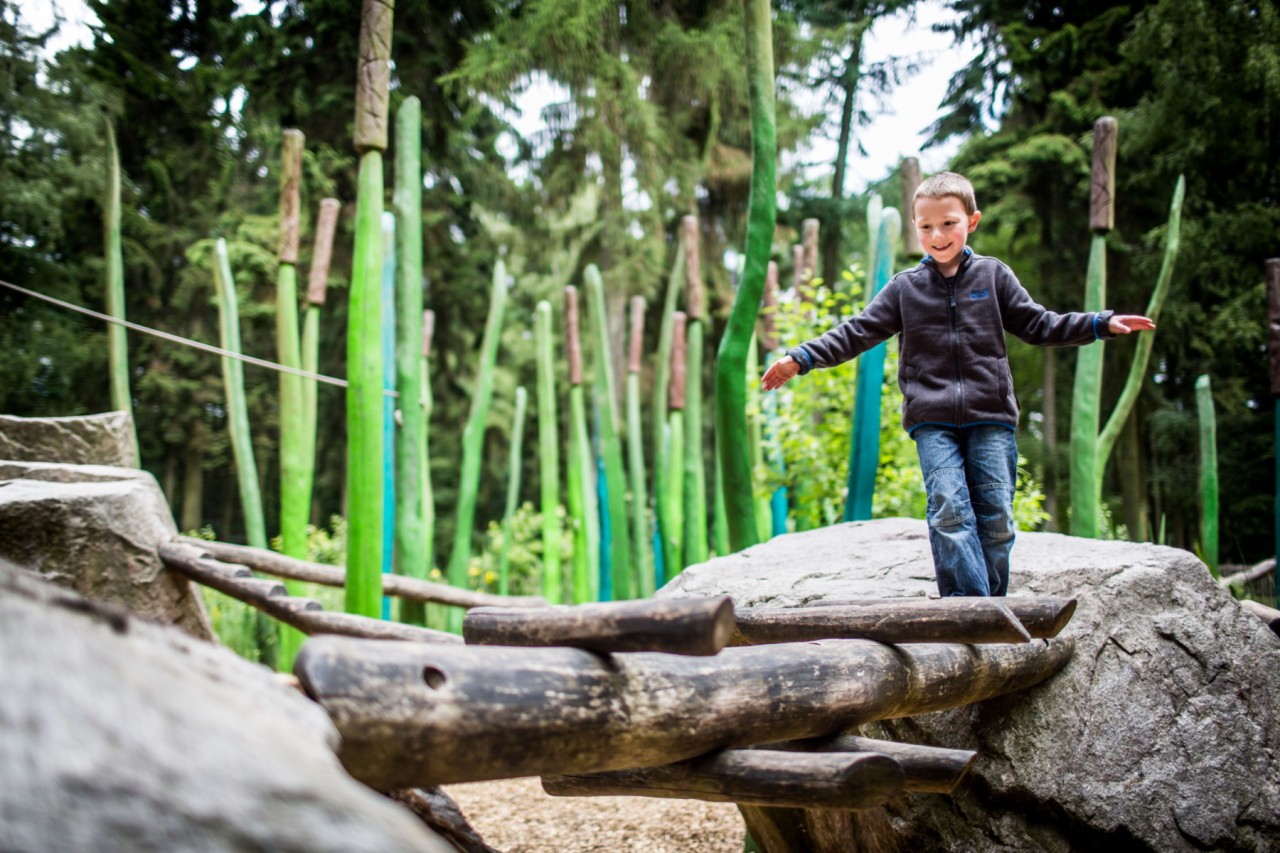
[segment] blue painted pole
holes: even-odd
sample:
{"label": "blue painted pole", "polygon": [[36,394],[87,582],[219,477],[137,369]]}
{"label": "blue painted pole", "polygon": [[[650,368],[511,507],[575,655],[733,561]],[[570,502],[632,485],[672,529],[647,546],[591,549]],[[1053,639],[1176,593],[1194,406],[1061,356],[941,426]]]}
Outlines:
{"label": "blue painted pole", "polygon": [[[881,343],[859,357],[857,388],[855,394],[854,423],[844,517],[844,521],[871,520],[876,476],[879,460],[881,399],[887,344]],[[868,303],[890,279],[901,227],[900,215],[895,208],[887,208],[882,211],[876,240],[875,265],[868,293]]]}
{"label": "blue painted pole", "polygon": [[[384,210],[382,218],[383,259],[381,284],[383,379],[383,391],[394,391],[396,386],[396,364],[395,355],[396,333],[396,266],[395,243],[396,219],[393,213]],[[383,402],[383,483],[383,541],[382,572],[387,575],[393,571],[395,527],[395,426],[396,398],[384,393]],[[391,598],[384,595],[382,599],[382,619],[391,620]]]}

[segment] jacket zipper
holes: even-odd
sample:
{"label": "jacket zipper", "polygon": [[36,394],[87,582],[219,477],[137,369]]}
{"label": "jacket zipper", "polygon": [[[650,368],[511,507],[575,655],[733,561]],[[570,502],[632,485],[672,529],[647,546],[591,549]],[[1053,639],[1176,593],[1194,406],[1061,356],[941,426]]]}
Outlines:
{"label": "jacket zipper", "polygon": [[958,276],[959,270],[956,275],[948,279],[944,277],[947,289],[949,307],[950,335],[951,354],[955,378],[955,404],[956,408],[955,421],[957,427],[963,426],[964,396],[963,382],[959,357],[957,304],[955,297],[955,281]]}

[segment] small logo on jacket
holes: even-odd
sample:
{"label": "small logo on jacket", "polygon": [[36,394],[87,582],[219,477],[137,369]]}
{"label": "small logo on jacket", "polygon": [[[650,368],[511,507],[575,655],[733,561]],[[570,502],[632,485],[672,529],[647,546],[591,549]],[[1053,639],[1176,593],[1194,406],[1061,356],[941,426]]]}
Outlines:
{"label": "small logo on jacket", "polygon": [[986,288],[981,290],[974,290],[970,292],[970,299],[974,300],[985,299],[989,297],[989,292]]}

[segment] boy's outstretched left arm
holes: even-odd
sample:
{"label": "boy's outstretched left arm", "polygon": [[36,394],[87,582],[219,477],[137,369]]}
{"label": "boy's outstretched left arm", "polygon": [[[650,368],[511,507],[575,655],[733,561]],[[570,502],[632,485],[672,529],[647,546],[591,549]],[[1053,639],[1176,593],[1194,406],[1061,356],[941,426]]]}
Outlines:
{"label": "boy's outstretched left arm", "polygon": [[1117,335],[1126,334],[1137,331],[1153,330],[1157,327],[1151,319],[1140,315],[1129,315],[1113,314],[1108,320],[1108,330]]}

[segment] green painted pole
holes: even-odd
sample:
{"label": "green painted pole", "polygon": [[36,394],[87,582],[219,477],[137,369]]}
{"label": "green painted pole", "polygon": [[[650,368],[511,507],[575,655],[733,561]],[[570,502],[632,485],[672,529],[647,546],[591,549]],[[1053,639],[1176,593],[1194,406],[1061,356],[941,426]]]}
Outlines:
{"label": "green painted pole", "polygon": [[667,581],[676,576],[685,566],[683,549],[684,521],[684,413],[686,382],[686,313],[677,311],[673,317],[673,329],[668,409],[668,421],[665,428],[666,448],[664,459],[668,469],[663,483],[667,492],[661,505],[664,514],[659,521],[663,535],[663,560]]}
{"label": "green painted pole", "polygon": [[[429,357],[434,327],[434,311],[424,310],[422,314],[422,338],[419,367],[419,380],[423,425],[419,438],[418,458],[422,461],[421,472],[421,521],[423,532],[424,570],[428,577],[434,565],[434,530],[435,520],[434,499],[430,468],[429,442],[430,422],[433,406],[433,399],[430,382],[430,368]],[[425,604],[401,600],[401,620],[410,624],[425,626],[427,621],[427,609]]]}
{"label": "green painted pole", "polygon": [[[310,512],[311,486],[307,456],[308,444],[304,382],[299,375],[281,372],[279,376],[280,464],[280,550],[285,555],[302,559],[307,556],[306,529]],[[284,366],[300,369],[302,364],[298,310],[297,265],[299,249],[301,163],[305,140],[301,131],[291,129],[283,131],[280,178],[280,209],[281,233],[278,254],[276,305],[277,359]],[[279,664],[281,671],[291,671],[294,657],[305,636],[295,629],[281,624]],[[299,581],[285,581],[290,594],[300,594],[304,591]]]}
{"label": "green painted pole", "polygon": [[1219,485],[1216,440],[1216,419],[1209,375],[1202,375],[1196,378],[1195,389],[1199,427],[1201,495],[1202,520],[1201,525],[1203,557],[1215,579],[1219,576]]}
{"label": "green painted pole", "polygon": [[[1097,472],[1099,486],[1108,460],[1122,429],[1132,412],[1143,385],[1154,341],[1154,332],[1138,335],[1133,358],[1123,391],[1099,438]],[[1169,291],[1172,274],[1180,243],[1180,216],[1185,190],[1185,176],[1179,176],[1171,202],[1163,261],[1156,285],[1144,314],[1154,321],[1158,320]]]}
{"label": "green painted pole", "polygon": [[[320,205],[306,297],[301,345],[302,369],[314,374],[319,372],[320,315],[327,296],[327,284],[331,264],[332,250],[340,204],[337,199],[325,198]],[[306,436],[306,449],[303,455],[309,470],[307,481],[313,484],[317,445],[317,382],[312,379],[303,379],[304,414],[303,419]]]}
{"label": "green painted pole", "polygon": [[[397,219],[396,243],[395,386],[398,396],[399,423],[395,435],[395,498],[394,569],[397,574],[426,580],[430,566],[426,549],[422,486],[427,459],[421,455],[425,428],[422,392],[421,362],[423,297],[422,191],[421,144],[422,124],[420,100],[412,95],[404,100],[396,115],[395,183],[393,205]],[[416,619],[425,615],[409,607],[405,614]]]}
{"label": "green painted pole", "polygon": [[362,0],[353,145],[360,159],[350,301],[348,315],[347,469],[348,487],[348,539],[346,611],[375,618],[380,615],[382,594],[383,478],[383,376],[381,299],[382,248],[381,225],[384,185],[382,152],[386,149],[390,59],[394,3],[390,0]]}
{"label": "green painted pole", "polygon": [[[244,516],[248,544],[263,550],[268,546],[256,462],[254,456],[245,395],[242,361],[223,355],[222,369],[227,398],[228,422],[233,452],[237,468],[239,492]],[[241,353],[241,341],[238,318],[238,299],[232,274],[225,240],[220,238],[215,243],[214,277],[218,300],[220,323],[220,344],[223,349],[237,354]]]}
{"label": "green painted pole", "polygon": [[[383,485],[383,575],[394,573],[394,563],[397,515],[397,487],[396,464],[397,436],[397,399],[392,392],[396,391],[396,350],[397,346],[396,287],[397,254],[396,250],[397,224],[395,214],[389,211],[383,211],[383,265],[381,298],[382,318],[383,376],[383,426],[384,430]],[[391,597],[383,595],[381,617],[387,621],[392,618]]]}
{"label": "green painted pole", "polygon": [[760,542],[753,507],[754,491],[746,421],[747,353],[759,307],[776,223],[776,139],[773,53],[769,0],[745,0],[746,63],[752,133],[752,176],[745,253],[745,269],[719,348],[716,369],[716,422],[730,544],[735,552]]}
{"label": "green painted pole", "polygon": [[[1072,535],[1097,538],[1099,534],[1100,471],[1098,461],[1099,453],[1100,397],[1103,378],[1103,347],[1089,346],[1078,350],[1073,395],[1071,435],[1071,508],[1070,531]],[[1086,312],[1104,311],[1106,298],[1106,235],[1114,226],[1116,123],[1114,118],[1104,117],[1095,122],[1094,135],[1090,225],[1093,235],[1087,273],[1084,306]]]}
{"label": "green painted pole", "polygon": [[569,382],[569,442],[567,466],[567,500],[574,537],[572,588],[573,604],[597,600],[600,568],[600,521],[595,479],[595,463],[586,416],[580,329],[578,290],[570,285],[565,287],[564,310],[565,348]]}
{"label": "green painted pole", "polygon": [[[768,268],[762,301],[761,322],[761,342],[765,350],[765,369],[778,357],[779,341],[775,333],[775,323],[778,305],[778,269],[776,263],[771,262]],[[780,420],[778,413],[778,394],[768,394],[764,399],[765,442],[769,465],[777,475],[785,474],[785,462],[778,437]],[[770,497],[770,536],[778,536],[787,533],[788,497],[786,486],[780,486],[774,490]]]}
{"label": "green painted pole", "polygon": [[[113,127],[108,120],[106,126],[107,154],[107,177],[103,211],[106,282],[105,290],[106,314],[119,320],[126,320],[121,232],[121,175],[118,151]],[[140,466],[141,462],[130,390],[126,328],[118,323],[108,325],[108,356],[112,407],[116,410],[127,412],[130,418],[133,465]]]}
{"label": "green painted pole", "polygon": [[521,386],[516,388],[515,399],[515,409],[510,437],[508,483],[502,527],[502,542],[499,558],[498,581],[498,593],[504,595],[510,595],[510,578],[509,555],[512,533],[512,523],[517,508],[521,481],[523,435],[527,404],[527,390]]}
{"label": "green painted pole", "polygon": [[[844,516],[844,521],[871,520],[880,450],[881,405],[887,344],[881,343],[859,357],[848,480]],[[866,297],[868,302],[887,284],[892,275],[892,266],[897,254],[897,243],[901,228],[901,217],[895,208],[886,208],[881,213],[876,243],[876,265],[869,278]]]}
{"label": "green painted pole", "polygon": [[[654,505],[656,524],[656,538],[659,543],[663,541],[662,520],[667,513],[663,505],[667,498],[667,444],[665,438],[668,422],[668,407],[673,318],[681,290],[685,283],[686,243],[686,229],[682,227],[679,232],[675,256],[665,292],[659,324],[659,339],[654,364],[654,383],[652,396],[651,421],[652,456],[654,469]],[[664,564],[664,574],[673,574],[677,569]],[[655,560],[666,549],[660,545],[655,550]]]}
{"label": "green painted pole", "polygon": [[552,309],[549,301],[543,300],[536,305],[534,334],[536,356],[538,399],[538,424],[540,463],[540,484],[543,552],[542,557],[542,594],[550,604],[561,604],[563,597],[560,565],[559,480],[559,443],[552,341]]}
{"label": "green painted pole", "polygon": [[621,441],[617,432],[613,403],[617,398],[608,345],[609,338],[602,279],[598,267],[589,264],[583,273],[591,311],[596,392],[600,403],[600,452],[604,463],[609,509],[611,542],[610,556],[613,601],[634,598],[638,587],[631,568],[630,539],[627,520],[627,485]]}
{"label": "green painted pole", "polygon": [[642,296],[631,298],[628,371],[626,383],[626,401],[628,472],[630,481],[633,560],[639,580],[639,593],[641,597],[652,597],[656,587],[655,565],[653,560],[651,526],[648,521],[649,503],[647,493],[645,463],[641,419],[640,383],[642,366],[643,336],[646,303]]}
{"label": "green painted pole", "polygon": [[706,314],[700,255],[699,223],[696,216],[686,216],[681,219],[685,254],[685,301],[687,314],[685,404],[684,408],[683,511],[684,518],[683,555],[684,566],[705,562],[709,556],[704,443],[702,379]]}
{"label": "green painted pole", "polygon": [[[747,401],[749,448],[754,482],[754,473],[763,470],[765,462],[764,455],[763,425],[759,400],[760,396],[757,383],[752,381],[747,382]],[[772,528],[769,496],[763,490],[753,489],[753,504],[757,531],[763,534]],[[749,342],[747,365],[747,377],[760,377],[757,337],[753,334]]]}
{"label": "green painted pole", "polygon": [[[485,432],[492,397],[493,377],[500,342],[507,295],[506,270],[504,262],[499,258],[494,265],[488,314],[482,340],[479,368],[468,417],[462,436],[463,452],[458,490],[455,536],[448,572],[448,583],[459,588],[468,588],[467,573],[472,551],[472,538]],[[450,630],[461,631],[462,612],[456,608],[450,610]]]}

